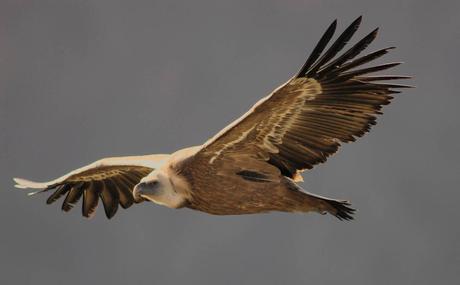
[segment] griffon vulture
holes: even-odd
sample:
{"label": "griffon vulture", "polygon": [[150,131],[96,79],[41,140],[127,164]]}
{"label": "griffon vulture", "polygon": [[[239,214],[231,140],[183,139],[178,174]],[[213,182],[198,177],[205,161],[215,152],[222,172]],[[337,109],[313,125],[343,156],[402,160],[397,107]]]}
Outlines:
{"label": "griffon vulture", "polygon": [[377,37],[378,28],[339,55],[358,28],[361,21],[360,16],[326,49],[336,29],[336,20],[330,25],[298,73],[257,103],[246,113],[202,145],[183,149],[171,154],[104,158],[49,182],[39,183],[18,178],[14,179],[18,188],[35,188],[40,190],[34,193],[54,191],[47,200],[48,205],[65,196],[61,210],[70,211],[78,201],[82,199],[82,214],[86,217],[93,217],[100,198],[108,218],[113,218],[119,205],[126,209],[134,204],[147,201],[173,208],[185,207],[215,215],[229,215],[262,213],[272,211],[329,213],[342,220],[352,219],[353,209],[347,201],[327,198],[306,192],[296,183],[302,180],[300,173],[322,162],[337,151],[341,143],[350,142],[364,135],[374,123],[383,105],[389,104],[393,94],[398,93],[397,89],[411,86],[381,82],[410,78],[405,76],[371,75],[377,72],[391,68],[401,63],[391,63],[362,67],[385,54],[393,47],[382,49],[357,57]]}

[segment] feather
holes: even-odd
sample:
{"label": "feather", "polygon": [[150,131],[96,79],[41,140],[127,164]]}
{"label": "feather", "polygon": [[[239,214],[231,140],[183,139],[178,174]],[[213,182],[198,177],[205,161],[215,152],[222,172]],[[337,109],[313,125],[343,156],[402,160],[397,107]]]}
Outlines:
{"label": "feather", "polygon": [[320,78],[324,76],[326,74],[330,72],[330,71],[339,67],[348,60],[353,58],[363,51],[376,37],[378,32],[378,28],[375,29],[375,30],[370,33],[351,48],[342,55],[324,67],[320,69],[317,76]]}
{"label": "feather", "polygon": [[365,64],[374,60],[388,53],[388,51],[395,48],[396,47],[389,47],[371,53],[367,55],[363,56],[352,61],[342,65],[341,67],[336,69],[333,73],[329,74],[328,77],[332,78],[334,77],[338,74],[343,72]]}
{"label": "feather", "polygon": [[124,180],[121,176],[114,178],[114,182],[118,185],[119,195],[119,201],[121,206],[125,209],[129,208],[134,202],[134,199],[132,195],[131,188],[132,188],[129,184],[129,183]]}
{"label": "feather", "polygon": [[83,193],[85,187],[87,187],[87,183],[83,182],[82,182],[72,186],[72,187],[65,199],[62,206],[62,210],[66,212],[70,211],[79,200],[81,197]]}
{"label": "feather", "polygon": [[317,62],[313,65],[311,69],[307,72],[306,77],[315,77],[315,73],[326,63],[334,57],[347,43],[358,29],[362,19],[362,15],[354,21],[347,28],[339,37],[333,44]]}
{"label": "feather", "polygon": [[413,77],[409,76],[403,76],[385,75],[381,75],[379,76],[372,76],[360,77],[356,77],[353,79],[360,81],[366,82],[373,81],[378,81],[393,80],[410,79]]}
{"label": "feather", "polygon": [[100,196],[104,206],[105,213],[107,218],[110,219],[115,215],[118,209],[119,197],[118,191],[116,189],[108,187],[107,182],[105,182],[102,187],[102,192],[101,190]]}
{"label": "feather", "polygon": [[13,178],[16,184],[15,187],[18,188],[24,189],[28,188],[37,189],[50,189],[48,183],[42,183],[36,182],[21,178]]}
{"label": "feather", "polygon": [[101,190],[99,181],[94,181],[89,183],[89,187],[83,191],[83,199],[82,212],[83,216],[89,218],[93,216],[98,205],[99,193]]}
{"label": "feather", "polygon": [[69,184],[65,184],[61,186],[58,186],[57,190],[48,198],[46,202],[47,204],[51,204],[63,196],[70,190],[71,186]]}
{"label": "feather", "polygon": [[358,76],[370,73],[372,73],[388,69],[397,66],[401,64],[401,62],[395,62],[393,63],[388,63],[375,66],[347,72],[343,73],[339,76],[337,78],[341,80],[347,80],[352,78]]}
{"label": "feather", "polygon": [[310,68],[312,64],[316,61],[323,51],[331,39],[336,29],[337,24],[337,20],[334,20],[333,22],[328,28],[321,38],[303,66],[297,75],[297,77],[303,77]]}

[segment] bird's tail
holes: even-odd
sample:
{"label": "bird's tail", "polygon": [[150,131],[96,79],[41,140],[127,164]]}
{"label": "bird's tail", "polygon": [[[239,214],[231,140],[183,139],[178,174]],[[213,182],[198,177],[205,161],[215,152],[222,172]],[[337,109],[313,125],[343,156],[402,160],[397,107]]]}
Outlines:
{"label": "bird's tail", "polygon": [[322,214],[328,213],[336,217],[340,220],[353,220],[353,215],[357,209],[352,208],[350,202],[345,200],[338,200],[325,197],[310,193],[302,188],[298,185],[291,179],[287,179],[288,188],[294,192],[290,192],[295,195],[295,199],[302,201],[300,207],[297,208],[297,211],[305,212],[309,212],[313,211]]}
{"label": "bird's tail", "polygon": [[326,205],[327,210],[326,211],[331,214],[338,218],[340,220],[353,220],[354,218],[352,215],[355,213],[356,209],[352,208],[350,202],[345,200],[325,199],[323,197],[323,200]]}
{"label": "bird's tail", "polygon": [[354,219],[352,215],[355,213],[356,209],[352,208],[350,202],[346,200],[340,200],[328,198],[317,195],[304,191],[303,191],[306,196],[306,200],[309,208],[311,209],[313,204],[313,209],[322,214],[328,213],[334,216],[340,220],[352,220]]}

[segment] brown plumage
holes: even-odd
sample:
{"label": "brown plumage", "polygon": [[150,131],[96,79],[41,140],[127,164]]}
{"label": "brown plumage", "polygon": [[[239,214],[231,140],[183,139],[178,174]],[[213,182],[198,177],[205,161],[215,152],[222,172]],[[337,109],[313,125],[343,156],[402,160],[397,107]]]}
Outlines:
{"label": "brown plumage", "polygon": [[354,211],[346,201],[331,199],[308,193],[295,183],[302,180],[300,172],[322,162],[337,151],[341,143],[353,141],[365,134],[376,121],[376,115],[381,114],[382,106],[388,104],[398,89],[411,86],[379,82],[410,78],[405,76],[371,75],[377,72],[392,68],[400,63],[390,63],[367,67],[362,66],[386,54],[391,48],[386,48],[358,57],[377,36],[378,29],[374,30],[347,50],[339,54],[359,27],[361,20],[360,16],[326,49],[333,36],[337,25],[336,20],[331,24],[298,73],[259,102],[250,110],[201,146],[184,149],[169,155],[157,155],[104,159],[50,182],[40,183],[17,179],[18,187],[24,188],[55,189],[47,201],[51,204],[66,194],[62,209],[67,212],[83,196],[82,212],[85,217],[93,216],[101,197],[108,219],[114,215],[119,203],[124,209],[136,202],[150,201],[173,208],[186,207],[216,215],[249,214],[273,211],[330,213],[340,219],[350,220]]}

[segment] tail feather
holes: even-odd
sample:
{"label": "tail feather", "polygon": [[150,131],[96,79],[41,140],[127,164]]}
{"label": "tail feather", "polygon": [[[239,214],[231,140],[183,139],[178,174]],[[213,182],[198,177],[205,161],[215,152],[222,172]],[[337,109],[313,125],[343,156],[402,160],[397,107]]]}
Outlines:
{"label": "tail feather", "polygon": [[288,189],[292,190],[291,194],[295,193],[296,197],[295,199],[302,201],[300,206],[297,210],[301,212],[308,212],[313,211],[322,214],[328,213],[334,216],[340,220],[352,220],[354,219],[352,215],[356,212],[356,209],[352,208],[350,202],[345,200],[340,200],[332,199],[311,193],[307,191],[294,182],[292,179],[286,178],[285,182],[286,181]]}
{"label": "tail feather", "polygon": [[343,200],[341,200],[325,199],[325,202],[330,205],[331,209],[326,211],[338,218],[340,220],[352,220],[355,218],[352,216],[356,211],[356,209],[349,207],[351,206],[350,202]]}

